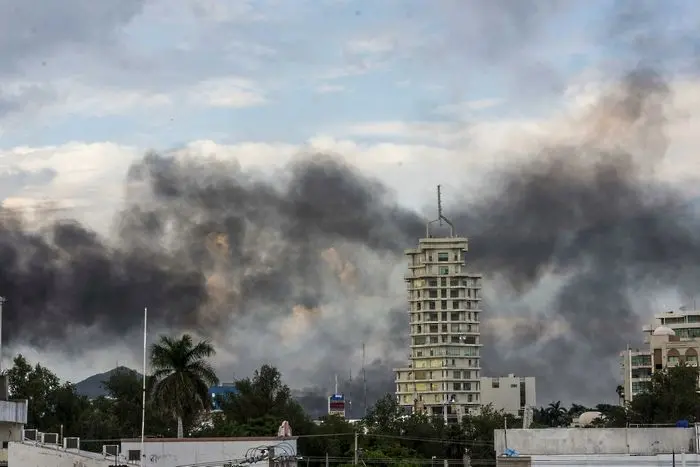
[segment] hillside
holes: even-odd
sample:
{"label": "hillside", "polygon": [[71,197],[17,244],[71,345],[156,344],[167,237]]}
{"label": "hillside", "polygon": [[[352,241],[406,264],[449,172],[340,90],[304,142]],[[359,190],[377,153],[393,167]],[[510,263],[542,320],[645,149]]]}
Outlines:
{"label": "hillside", "polygon": [[103,386],[103,382],[109,380],[111,376],[115,373],[123,371],[135,372],[136,371],[126,367],[120,366],[107,372],[93,375],[75,384],[77,394],[86,396],[90,398],[94,398],[107,395],[107,391]]}

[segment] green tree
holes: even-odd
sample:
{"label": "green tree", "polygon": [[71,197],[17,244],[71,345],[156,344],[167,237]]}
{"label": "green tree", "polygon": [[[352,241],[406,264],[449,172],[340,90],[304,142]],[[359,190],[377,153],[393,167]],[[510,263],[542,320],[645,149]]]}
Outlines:
{"label": "green tree", "polygon": [[693,422],[700,420],[700,398],[697,392],[698,384],[698,368],[689,366],[677,366],[655,371],[652,376],[649,388],[643,393],[636,395],[628,405],[628,415],[631,423],[648,424],[662,424],[673,423],[683,419]]}
{"label": "green tree", "polygon": [[482,406],[478,414],[468,415],[462,420],[462,429],[466,436],[466,444],[470,458],[475,460],[482,461],[495,462],[494,437],[494,430],[502,429],[506,426],[516,428],[522,425],[522,420],[510,414],[507,414],[503,411],[495,410],[492,405]]}
{"label": "green tree", "polygon": [[15,357],[12,367],[7,371],[9,392],[13,399],[28,399],[28,425],[45,432],[79,433],[82,427],[82,419],[89,408],[89,401],[84,397],[76,395],[74,386],[69,383],[61,383],[60,379],[47,368],[39,364],[32,366],[26,358],[20,354]]}
{"label": "green tree", "polygon": [[215,354],[213,346],[207,341],[201,341],[195,344],[190,335],[185,334],[179,339],[174,339],[168,336],[161,336],[159,341],[151,346],[150,353],[150,361],[153,371],[154,382],[151,389],[151,396],[163,410],[168,410],[177,421],[177,437],[184,437],[184,427],[183,420],[187,417],[193,419],[204,410],[210,407],[208,392],[209,386],[218,384],[218,379],[211,365],[207,360]]}
{"label": "green tree", "polygon": [[212,430],[217,434],[229,436],[267,436],[276,435],[279,425],[286,420],[291,426],[294,434],[305,434],[311,431],[312,423],[300,405],[292,399],[290,389],[282,380],[282,376],[279,370],[269,365],[263,365],[260,369],[256,370],[252,378],[241,379],[234,382],[235,393],[231,394],[221,401],[222,414],[215,417]]}
{"label": "green tree", "polygon": [[[143,380],[141,375],[134,370],[122,369],[111,374],[109,379],[103,382],[104,388],[108,391],[109,397],[108,401],[113,418],[120,428],[121,436],[134,437],[140,436],[142,412]],[[153,436],[171,436],[175,434],[167,422],[167,414],[150,398],[146,399],[145,421],[146,435]],[[153,377],[146,377],[147,391],[153,386]]]}

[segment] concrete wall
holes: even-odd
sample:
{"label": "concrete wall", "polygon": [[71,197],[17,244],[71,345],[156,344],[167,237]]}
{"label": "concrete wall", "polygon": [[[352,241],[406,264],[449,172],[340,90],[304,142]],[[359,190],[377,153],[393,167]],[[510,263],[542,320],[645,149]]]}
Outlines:
{"label": "concrete wall", "polygon": [[530,467],[533,465],[530,457],[522,456],[524,457],[497,457],[496,464],[497,467]]}
{"label": "concrete wall", "polygon": [[3,422],[0,421],[0,443],[12,441],[23,441],[23,433],[24,425],[19,424],[15,423]]}
{"label": "concrete wall", "polygon": [[[607,428],[603,429],[591,428],[555,428],[553,429],[515,429],[507,431],[507,447],[516,450],[522,455],[561,455],[584,454],[619,454],[648,455],[686,451],[692,453],[695,449],[694,428]],[[494,441],[496,453],[500,455],[506,448],[503,430],[494,430]]]}
{"label": "concrete wall", "polygon": [[8,452],[8,466],[14,467],[107,467],[115,463],[96,454],[73,452],[69,452],[59,449],[49,448],[27,443],[10,442]]}
{"label": "concrete wall", "polygon": [[[197,438],[175,439],[147,439],[145,443],[145,466],[152,467],[172,467],[180,465],[184,465],[241,459],[245,458],[248,451],[257,447],[286,443],[287,451],[291,451],[295,455],[297,451],[297,443],[296,438],[288,438],[284,439],[261,437],[259,438]],[[122,455],[128,457],[130,450],[140,451],[140,440],[125,440],[121,442]],[[259,463],[252,463],[248,465],[267,465],[267,460]],[[283,455],[284,451],[281,447],[276,450],[278,454]]]}
{"label": "concrete wall", "polygon": [[[530,466],[535,467],[588,467],[592,466],[605,467],[659,467],[666,466],[670,467],[674,465],[672,455],[664,454],[663,455],[647,456],[614,455],[548,456],[532,456]],[[700,465],[700,456],[693,454],[687,454],[685,457],[685,465],[683,462],[683,456],[676,454],[675,459],[675,465],[679,467],[695,467]]]}

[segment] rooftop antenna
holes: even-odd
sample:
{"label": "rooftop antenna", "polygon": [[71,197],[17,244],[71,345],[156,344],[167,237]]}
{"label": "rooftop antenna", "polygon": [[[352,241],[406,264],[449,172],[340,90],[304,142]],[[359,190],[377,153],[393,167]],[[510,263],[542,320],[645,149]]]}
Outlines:
{"label": "rooftop antenna", "polygon": [[441,227],[444,221],[450,228],[450,237],[455,237],[454,233],[455,229],[453,224],[448,218],[443,215],[442,207],[441,194],[441,185],[437,185],[438,218],[429,222],[426,226],[426,235],[429,239],[431,237],[430,232],[430,228],[432,224],[438,223]]}

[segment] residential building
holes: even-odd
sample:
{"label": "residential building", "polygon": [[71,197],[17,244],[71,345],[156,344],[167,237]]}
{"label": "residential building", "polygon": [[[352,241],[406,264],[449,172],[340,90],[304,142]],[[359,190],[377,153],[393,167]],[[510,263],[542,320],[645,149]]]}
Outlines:
{"label": "residential building", "polygon": [[[468,238],[454,236],[452,225],[439,210],[439,218],[428,225],[426,237],[419,240],[418,246],[405,252],[408,258],[408,272],[405,277],[408,291],[408,311],[410,319],[410,346],[409,363],[407,367],[395,369],[396,394],[398,402],[408,410],[443,416],[448,419],[450,415],[457,417],[480,406],[480,324],[481,275],[470,272],[465,263],[465,254],[468,250]],[[438,221],[447,223],[450,227],[450,234],[442,237],[431,234],[431,226]]]}
{"label": "residential building", "polygon": [[536,407],[536,386],[534,377],[518,377],[513,374],[510,374],[505,377],[484,377],[480,378],[481,398],[482,405],[487,405],[491,404],[494,409],[503,411],[518,416],[522,416],[527,407]]}
{"label": "residential building", "polygon": [[214,386],[210,387],[208,391],[212,404],[212,411],[217,412],[221,410],[221,403],[225,401],[227,397],[235,394],[238,392],[234,384],[221,384],[223,385]]}
{"label": "residential building", "polygon": [[[674,362],[676,358],[681,358],[685,361],[692,363],[695,349],[693,342],[700,342],[700,310],[688,310],[682,308],[678,311],[669,311],[655,315],[653,325],[645,325],[641,331],[646,334],[645,343],[650,347],[635,349],[628,349],[620,353],[622,378],[623,382],[623,401],[631,401],[635,396],[646,389],[650,383],[653,370],[665,368],[668,360],[662,350],[661,357],[653,359],[652,341],[657,337],[670,334],[667,330],[671,330],[674,337],[668,349],[671,357],[670,361]],[[681,354],[681,352],[691,351],[690,355]],[[681,341],[685,344],[675,344]]]}
{"label": "residential building", "polygon": [[652,369],[651,352],[650,347],[646,349],[629,349],[620,353],[621,363],[621,369],[623,377],[623,391],[620,397],[625,401],[631,401],[638,394],[646,390],[651,381]]}

